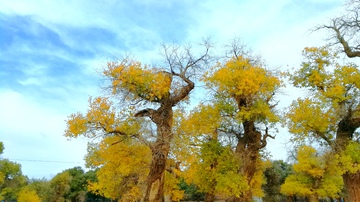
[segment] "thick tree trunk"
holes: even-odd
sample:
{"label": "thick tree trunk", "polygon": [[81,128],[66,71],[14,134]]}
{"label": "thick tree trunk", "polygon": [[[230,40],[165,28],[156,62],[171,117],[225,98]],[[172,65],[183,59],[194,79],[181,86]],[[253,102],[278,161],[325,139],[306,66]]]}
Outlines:
{"label": "thick tree trunk", "polygon": [[164,197],[164,183],[166,164],[167,159],[170,148],[170,143],[173,137],[172,130],[172,121],[173,117],[171,105],[164,105],[154,112],[151,116],[152,121],[156,124],[157,128],[157,139],[155,143],[152,148],[152,160],[150,168],[150,172],[147,179],[147,186],[144,199],[144,202],[162,202]]}
{"label": "thick tree trunk", "polygon": [[206,193],[205,196],[204,202],[214,202],[215,200],[215,195],[212,193]]}
{"label": "thick tree trunk", "polygon": [[[354,122],[351,118],[347,117],[346,118],[340,121],[338,125],[337,135],[336,138],[335,151],[340,152],[344,150],[352,138],[355,131],[358,127],[358,123]],[[343,178],[346,194],[346,201],[349,202],[360,202],[360,171],[357,171],[359,172],[353,174],[349,173],[347,173],[343,174]]]}
{"label": "thick tree trunk", "polygon": [[146,193],[144,201],[147,202],[161,202],[163,201],[164,189],[163,191],[164,183],[164,175],[166,159],[164,155],[159,152],[160,153],[153,153],[152,164],[151,162],[150,172],[148,176]]}
{"label": "thick tree trunk", "polygon": [[319,200],[317,196],[316,195],[312,195],[308,197],[308,201],[311,202],[319,202]]}
{"label": "thick tree trunk", "polygon": [[[257,169],[257,162],[259,158],[259,153],[261,146],[261,133],[256,130],[254,122],[248,121],[243,123],[244,130],[244,134],[242,138],[238,140],[238,145],[237,143],[236,151],[237,155],[241,158],[241,163],[240,174],[246,177],[248,185],[250,186],[255,173]],[[251,186],[249,189],[244,191],[239,198],[233,198],[229,200],[236,202],[252,202],[252,191]]]}
{"label": "thick tree trunk", "polygon": [[360,202],[360,171],[354,174],[347,173],[343,175],[344,185],[345,183],[346,195],[346,201],[353,202]]}

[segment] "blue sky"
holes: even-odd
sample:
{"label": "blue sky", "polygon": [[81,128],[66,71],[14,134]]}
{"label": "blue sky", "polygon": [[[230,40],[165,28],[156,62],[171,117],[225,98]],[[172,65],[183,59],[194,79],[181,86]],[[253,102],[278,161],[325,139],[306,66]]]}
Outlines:
{"label": "blue sky", "polygon": [[[251,0],[205,0],[201,1],[149,0],[100,0],[96,1],[80,0],[67,1],[63,0],[0,0],[0,139],[5,145],[5,151],[2,157],[21,163],[24,174],[34,178],[51,177],[65,169],[84,165],[83,158],[86,152],[86,139],[81,139],[68,141],[63,135],[67,116],[78,111],[86,111],[88,96],[100,94],[101,79],[99,72],[106,62],[127,53],[131,53],[138,59],[147,63],[154,63],[160,59],[160,45],[164,43],[184,44],[191,42],[198,42],[205,37],[211,37],[214,42],[225,43],[235,37],[241,37],[243,41],[257,53],[261,54],[270,67],[288,68],[299,66],[301,59],[301,50],[307,46],[317,46],[325,44],[326,32],[309,33],[310,29],[319,24],[328,22],[331,17],[337,16],[342,9],[340,0],[275,0],[271,1]],[[289,137],[283,131],[276,140],[269,143],[269,149],[276,159],[286,159],[285,144]],[[294,96],[290,93],[282,100],[285,107]],[[60,161],[58,162],[41,162],[43,161]]]}

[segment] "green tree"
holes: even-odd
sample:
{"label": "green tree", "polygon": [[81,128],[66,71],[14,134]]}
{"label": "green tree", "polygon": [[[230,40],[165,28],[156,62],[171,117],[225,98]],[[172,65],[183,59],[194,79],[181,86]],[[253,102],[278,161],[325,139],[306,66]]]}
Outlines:
{"label": "green tree", "polygon": [[271,166],[264,171],[264,175],[266,179],[266,183],[262,186],[265,193],[265,197],[264,195],[263,200],[265,202],[273,202],[286,201],[286,196],[280,193],[280,189],[282,184],[284,183],[287,176],[292,173],[292,169],[290,164],[281,160],[276,160],[271,162]]}
{"label": "green tree", "polygon": [[[16,200],[18,192],[20,191],[21,187],[25,186],[27,183],[27,177],[23,175],[21,169],[21,165],[17,163],[9,161],[8,159],[0,159],[0,200]],[[4,147],[2,142],[0,142],[0,150],[2,154]]]}
{"label": "green tree", "polygon": [[5,148],[4,149],[4,145],[3,142],[0,142],[0,154],[2,154]]}
{"label": "green tree", "polygon": [[[0,171],[0,185],[4,182],[5,178],[5,174],[4,173]],[[2,154],[5,148],[4,149],[4,145],[3,142],[0,142],[0,156]]]}
{"label": "green tree", "polygon": [[[204,52],[197,57],[186,47],[183,52],[179,47],[164,47],[164,52],[166,64],[164,66],[152,67],[144,65],[139,62],[127,58],[119,62],[109,62],[107,67],[103,72],[104,76],[111,82],[108,88],[112,90],[112,95],[110,98],[102,97],[97,98],[90,101],[90,108],[86,114],[79,113],[71,115],[67,122],[68,126],[65,135],[68,137],[77,137],[81,135],[91,138],[100,137],[104,139],[110,136],[114,136],[123,139],[137,139],[145,145],[149,147],[151,151],[151,161],[147,175],[145,192],[143,197],[145,201],[159,201],[163,200],[164,192],[164,179],[166,163],[170,149],[170,145],[174,135],[172,130],[173,122],[173,107],[188,99],[189,94],[194,88],[194,77],[201,68],[208,57],[208,53],[210,45],[205,43]],[[111,100],[121,103],[118,108],[115,108]],[[123,141],[118,139],[115,141]],[[156,130],[149,130],[152,128]]]}
{"label": "green tree", "polygon": [[80,167],[73,167],[75,168],[68,169],[64,171],[69,173],[71,177],[70,186],[70,190],[68,194],[64,197],[70,199],[71,201],[75,201],[82,202],[86,200],[87,186],[87,181],[84,170]]}
{"label": "green tree", "polygon": [[[307,98],[297,100],[291,105],[287,114],[287,125],[290,131],[294,136],[293,140],[297,141],[308,140],[316,140],[321,145],[325,145],[330,147],[337,154],[333,156],[348,162],[339,164],[343,169],[343,178],[347,194],[348,201],[360,201],[360,169],[358,165],[359,159],[355,158],[347,153],[349,145],[359,145],[359,135],[356,131],[360,126],[360,72],[357,66],[353,63],[345,64],[340,64],[337,59],[337,54],[325,47],[317,48],[314,47],[310,48],[306,48],[303,53],[305,58],[300,69],[290,74],[290,79],[295,86],[308,89],[310,93]],[[354,152],[358,151],[360,147],[354,146]]]}
{"label": "green tree", "polygon": [[69,201],[69,198],[66,197],[69,195],[71,187],[70,185],[72,178],[72,177],[68,171],[63,171],[65,172],[62,172],[53,177],[50,182],[51,191],[51,201],[56,202],[62,202]]}
{"label": "green tree", "polygon": [[28,186],[30,190],[32,190],[36,191],[36,193],[42,200],[43,201],[47,202],[51,202],[52,192],[50,185],[50,181],[44,178],[40,179],[30,179],[29,182]]}

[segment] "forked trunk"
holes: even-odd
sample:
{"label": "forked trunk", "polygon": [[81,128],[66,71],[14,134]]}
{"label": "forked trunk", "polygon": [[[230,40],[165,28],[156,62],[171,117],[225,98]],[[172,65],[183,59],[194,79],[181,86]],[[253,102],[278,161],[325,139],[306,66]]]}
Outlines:
{"label": "forked trunk", "polygon": [[346,195],[346,201],[351,202],[360,202],[360,171],[356,172],[358,173],[353,174],[347,173],[343,175],[344,185],[345,183]]}

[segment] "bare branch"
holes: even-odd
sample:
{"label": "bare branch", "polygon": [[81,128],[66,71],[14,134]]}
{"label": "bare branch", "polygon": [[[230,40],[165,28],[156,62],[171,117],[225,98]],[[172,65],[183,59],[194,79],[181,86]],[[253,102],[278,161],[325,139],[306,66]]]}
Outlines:
{"label": "bare branch", "polygon": [[264,148],[265,146],[266,148],[267,142],[267,138],[270,137],[271,139],[275,139],[275,136],[270,135],[268,132],[268,127],[266,126],[265,130],[265,134],[263,135],[261,140],[260,149]]}

